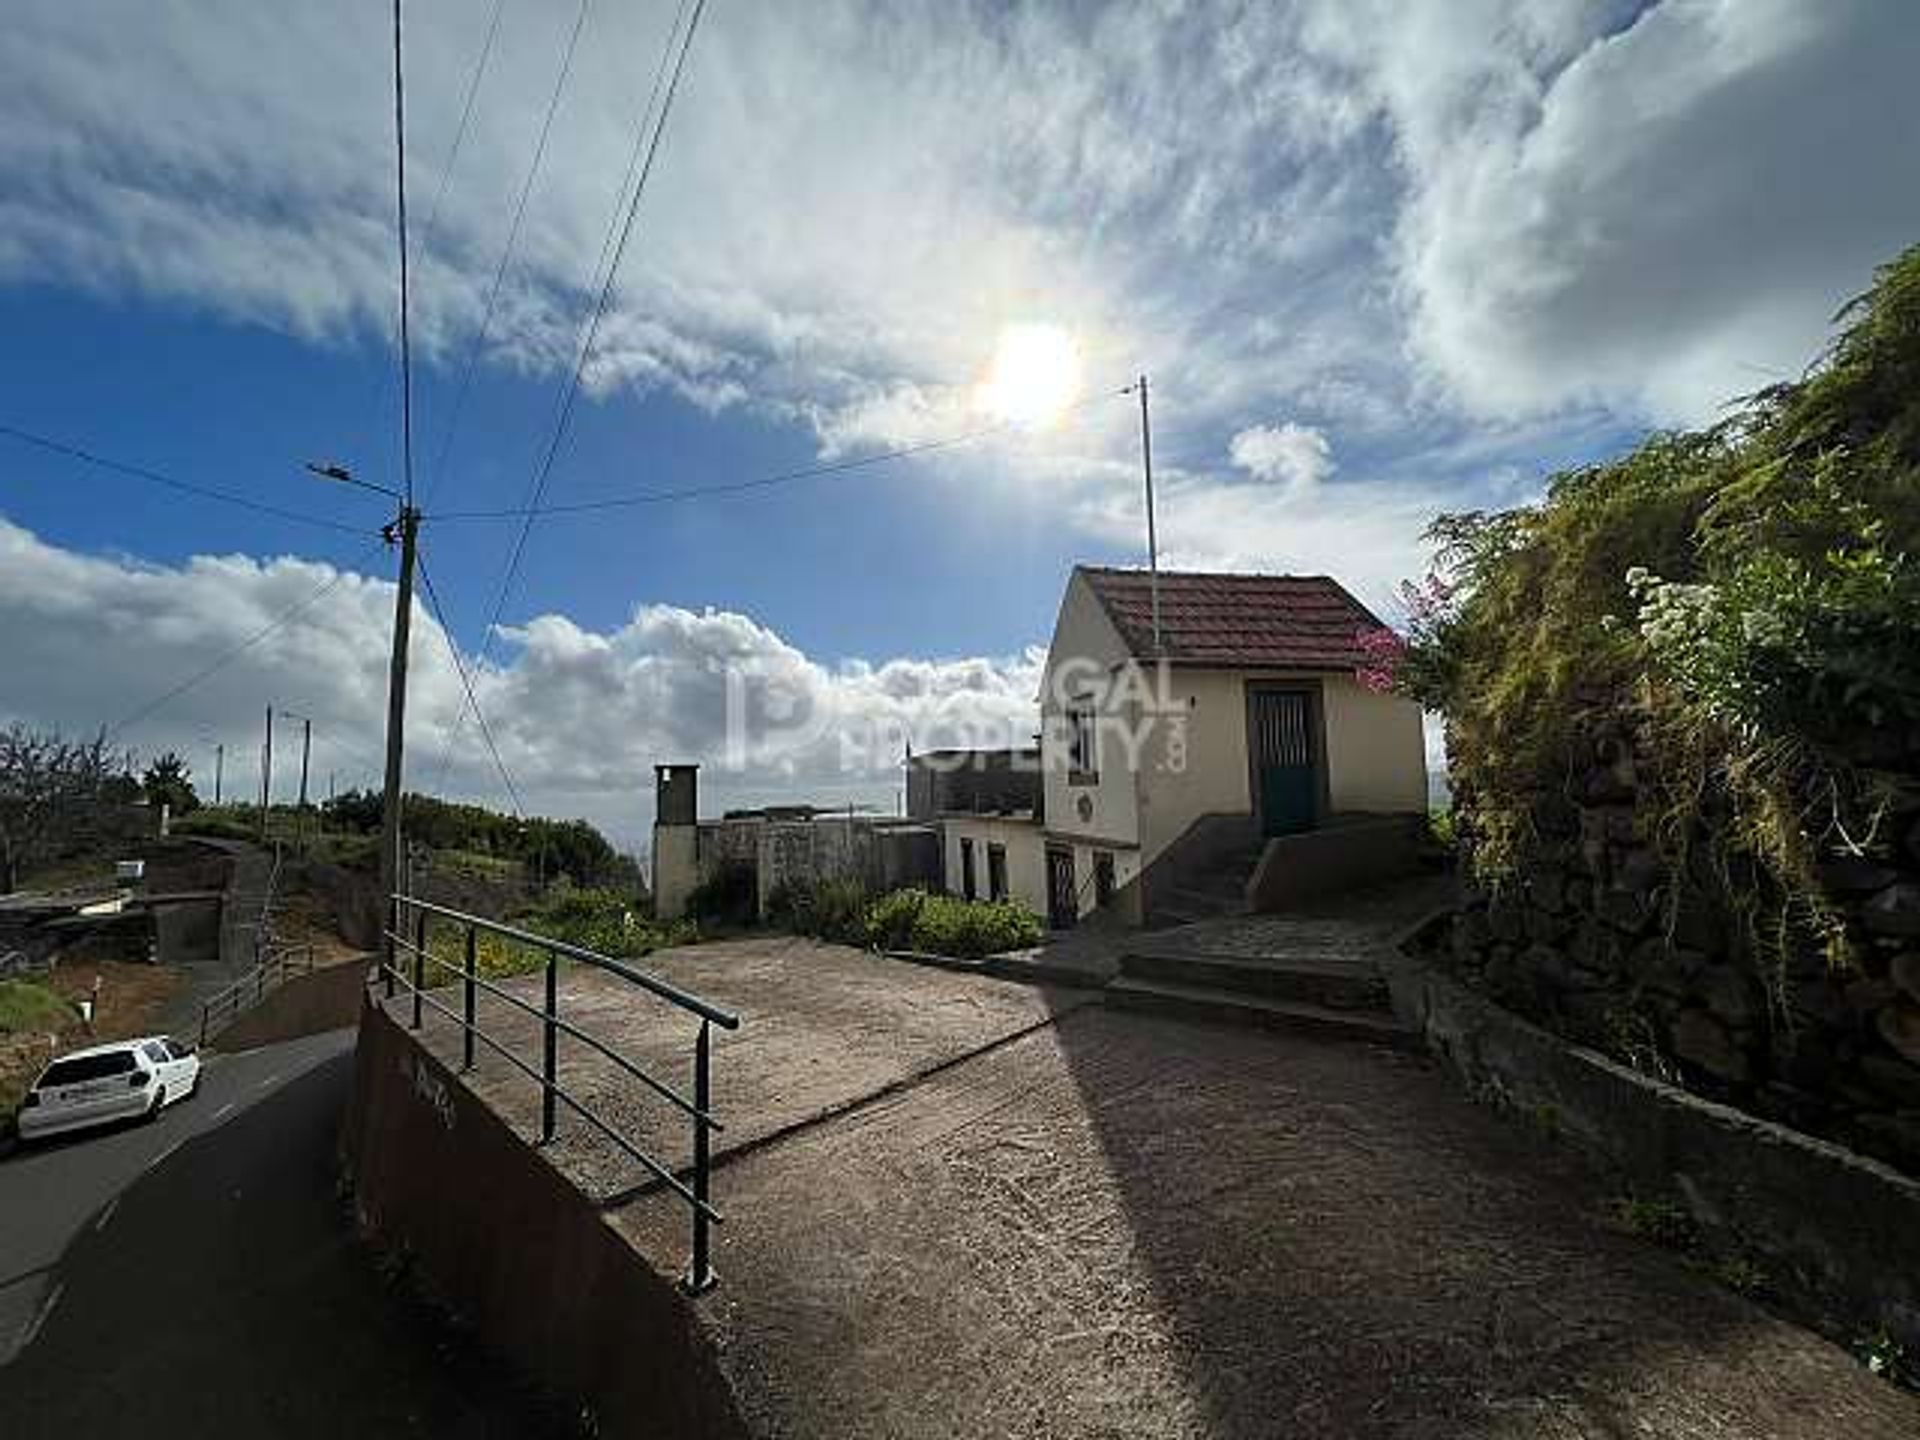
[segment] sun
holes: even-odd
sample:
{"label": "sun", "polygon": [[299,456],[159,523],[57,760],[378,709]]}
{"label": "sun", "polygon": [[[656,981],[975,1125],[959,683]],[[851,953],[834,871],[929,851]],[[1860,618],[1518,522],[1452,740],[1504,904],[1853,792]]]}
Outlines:
{"label": "sun", "polygon": [[1053,423],[1079,395],[1081,385],[1081,362],[1078,344],[1067,330],[1054,324],[1025,323],[1006,326],[1001,332],[987,376],[979,388],[978,403],[982,410],[1005,422],[1038,427]]}

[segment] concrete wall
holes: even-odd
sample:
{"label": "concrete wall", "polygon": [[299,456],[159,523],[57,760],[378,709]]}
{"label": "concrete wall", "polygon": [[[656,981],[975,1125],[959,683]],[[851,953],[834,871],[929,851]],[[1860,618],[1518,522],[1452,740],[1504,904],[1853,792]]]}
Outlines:
{"label": "concrete wall", "polygon": [[696,1301],[679,1294],[672,1278],[635,1253],[578,1191],[376,1008],[362,1010],[354,1092],[343,1127],[342,1148],[361,1225],[383,1246],[412,1257],[436,1295],[469,1321],[487,1348],[592,1415],[591,1433],[609,1437],[695,1436],[745,1440],[745,1432],[698,1310],[724,1301],[725,1287]]}
{"label": "concrete wall", "polygon": [[1360,817],[1336,816],[1331,823],[1304,833],[1266,839],[1260,862],[1248,885],[1248,904],[1257,912],[1283,911],[1312,900],[1415,873],[1419,868],[1424,823],[1417,817],[1396,815]]}
{"label": "concrete wall", "polygon": [[688,897],[700,881],[698,846],[699,829],[695,826],[655,824],[653,831],[652,858],[652,892],[656,917],[677,920],[686,914]]}
{"label": "concrete wall", "polygon": [[1716,1248],[1759,1264],[1769,1285],[1824,1320],[1823,1329],[1847,1342],[1882,1330],[1911,1354],[1920,1351],[1920,1182],[1848,1150],[1662,1083],[1543,1031],[1429,968],[1407,959],[1389,968],[1395,1013],[1424,1036],[1429,1047],[1473,1092],[1535,1119],[1557,1135],[1625,1173],[1637,1194],[1679,1200]]}
{"label": "concrete wall", "polygon": [[208,1050],[232,1053],[353,1026],[358,1019],[368,971],[376,957],[369,956],[293,977],[272,990],[255,1006],[239,1014],[231,1023],[208,1040]]}
{"label": "concrete wall", "polygon": [[1373,692],[1347,674],[1324,678],[1323,698],[1330,806],[1335,811],[1426,814],[1429,802],[1422,715],[1418,704],[1403,697]]}

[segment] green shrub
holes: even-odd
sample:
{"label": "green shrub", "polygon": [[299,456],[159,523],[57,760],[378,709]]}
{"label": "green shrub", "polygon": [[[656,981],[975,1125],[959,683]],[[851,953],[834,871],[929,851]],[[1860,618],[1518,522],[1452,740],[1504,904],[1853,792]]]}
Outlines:
{"label": "green shrub", "polygon": [[1595,749],[1623,716],[1634,734],[1638,824],[1675,875],[1709,875],[1778,994],[1788,946],[1822,950],[1836,968],[1849,960],[1849,936],[1819,881],[1820,862],[1836,849],[1873,841],[1920,780],[1920,651],[1912,639],[1920,582],[1920,246],[1881,270],[1871,291],[1847,310],[1843,332],[1806,378],[1750,396],[1725,422],[1702,432],[1656,434],[1620,458],[1555,475],[1542,502],[1502,513],[1446,516],[1433,528],[1439,578],[1409,589],[1410,633],[1396,684],[1447,717],[1449,765],[1463,853],[1476,877],[1495,888],[1514,879],[1564,827],[1573,787],[1610,758]]}
{"label": "green shrub", "polygon": [[912,949],[961,958],[973,958],[1038,945],[1045,934],[1040,917],[1012,902],[971,902],[945,895],[926,895],[916,909],[911,935]]}
{"label": "green shrub", "polygon": [[909,888],[891,892],[875,900],[866,913],[866,937],[869,943],[881,949],[912,949],[915,929],[921,909],[929,897],[925,889]]}
{"label": "green shrub", "polygon": [[0,981],[0,1033],[10,1034],[34,1031],[55,1032],[73,1021],[76,1013],[72,1005],[50,987],[30,981],[16,979]]}
{"label": "green shrub", "polygon": [[768,900],[768,921],[776,927],[833,943],[864,946],[867,942],[866,914],[870,896],[863,885],[852,879],[836,878],[822,881],[788,880],[775,887]]}

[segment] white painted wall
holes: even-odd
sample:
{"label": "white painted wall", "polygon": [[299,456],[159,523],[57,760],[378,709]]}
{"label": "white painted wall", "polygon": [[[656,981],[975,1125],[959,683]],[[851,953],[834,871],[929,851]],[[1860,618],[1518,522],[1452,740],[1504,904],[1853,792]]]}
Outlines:
{"label": "white painted wall", "polygon": [[[1041,704],[1045,810],[1049,830],[1124,844],[1138,843],[1139,815],[1134,777],[1106,719],[1128,724],[1132,717],[1124,712],[1107,711],[1096,740],[1097,784],[1074,784],[1068,772],[1068,732],[1063,701],[1090,690],[1106,691],[1114,669],[1129,659],[1124,642],[1082,576],[1075,571],[1066,587],[1050,648],[1042,686]],[[1082,819],[1079,805],[1083,798],[1091,802],[1090,814]]]}
{"label": "white painted wall", "polygon": [[946,888],[953,896],[964,896],[961,840],[973,841],[977,899],[990,899],[988,845],[1004,845],[1007,853],[1008,898],[1045,917],[1047,910],[1044,833],[1038,822],[1008,817],[966,817],[945,818],[942,823]]}
{"label": "white painted wall", "polygon": [[1418,704],[1403,697],[1373,692],[1348,675],[1327,677],[1324,702],[1330,803],[1334,810],[1391,813],[1424,813],[1428,808],[1428,785],[1422,716]]}

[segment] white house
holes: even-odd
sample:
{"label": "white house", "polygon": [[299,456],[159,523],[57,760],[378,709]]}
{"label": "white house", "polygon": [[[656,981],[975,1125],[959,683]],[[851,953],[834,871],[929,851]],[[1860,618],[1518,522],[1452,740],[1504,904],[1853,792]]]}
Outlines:
{"label": "white house", "polygon": [[1007,894],[1066,926],[1100,907],[1131,923],[1194,917],[1213,899],[1270,908],[1322,889],[1374,879],[1405,864],[1428,794],[1420,710],[1414,702],[1361,685],[1359,635],[1382,623],[1329,576],[1161,573],[1156,586],[1147,571],[1081,566],[1069,578],[1053,635],[1042,688],[1039,772],[1028,807],[940,805],[948,888],[956,893]]}

